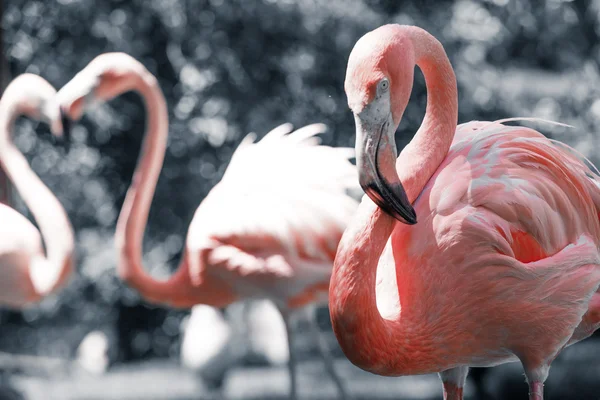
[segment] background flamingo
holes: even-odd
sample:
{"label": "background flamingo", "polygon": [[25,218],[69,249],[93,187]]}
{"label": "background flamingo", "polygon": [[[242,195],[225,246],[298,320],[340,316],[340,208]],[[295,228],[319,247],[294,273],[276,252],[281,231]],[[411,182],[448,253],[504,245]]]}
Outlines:
{"label": "background flamingo", "polygon": [[[597,247],[600,236],[600,189],[596,175],[565,145],[550,140],[530,128],[505,126],[498,122],[473,122],[457,126],[457,87],[454,73],[441,43],[421,28],[387,24],[361,37],[350,54],[345,85],[349,105],[355,115],[357,160],[360,183],[367,194],[344,235],[336,257],[330,292],[330,309],[334,331],[346,356],[356,365],[374,373],[393,376],[439,372],[443,382],[445,399],[460,399],[469,366],[491,366],[519,359],[524,367],[532,399],[543,399],[543,387],[551,362],[565,346],[590,336],[600,323],[600,296],[596,293],[600,280],[600,262]],[[395,132],[410,97],[415,63],[423,71],[428,91],[426,115],[420,128],[396,161]]]}
{"label": "background flamingo", "polygon": [[[20,308],[39,300],[44,296],[59,288],[67,279],[72,271],[74,244],[72,228],[66,213],[57,199],[30,168],[26,160],[13,143],[11,137],[12,125],[18,116],[23,115],[48,122],[54,135],[61,136],[63,132],[60,109],[54,101],[55,89],[41,77],[31,74],[23,74],[14,79],[7,87],[0,101],[0,165],[31,211],[40,227],[41,233],[23,216],[7,205],[0,204],[0,288],[0,304],[7,307]],[[46,255],[42,244],[42,237],[46,248]]]}
{"label": "background flamingo", "polygon": [[191,314],[182,323],[181,361],[184,366],[194,371],[202,380],[208,389],[221,388],[226,371],[233,365],[241,359],[243,350],[238,342],[234,338],[234,330],[220,310],[211,306],[200,304],[192,307]]}
{"label": "background flamingo", "polygon": [[[223,311],[211,306],[201,304],[193,306],[189,316],[184,319],[181,324],[182,338],[180,357],[182,364],[196,373],[209,389],[221,389],[228,370],[238,365],[248,358],[260,359],[270,365],[283,365],[289,362],[288,342],[286,328],[279,311],[271,301],[259,299],[235,303]],[[242,324],[235,324],[238,320]]]}
{"label": "background flamingo", "polygon": [[[236,150],[222,180],[209,194],[198,208],[189,229],[182,262],[176,273],[167,281],[158,281],[144,272],[141,259],[143,235],[156,183],[161,169],[167,140],[168,118],[165,100],[156,80],[139,62],[124,53],[108,53],[97,57],[60,90],[58,96],[62,107],[71,119],[80,119],[87,99],[107,100],[131,90],[137,91],[144,99],[147,109],[147,133],[138,165],[118,220],[116,238],[120,256],[118,269],[120,276],[150,302],[179,307],[189,307],[200,304],[224,307],[238,300],[251,297],[269,298],[274,301],[282,314],[287,328],[290,350],[293,346],[289,320],[291,311],[326,298],[332,262],[340,237],[357,203],[347,192],[356,185],[356,170],[348,160],[354,154],[351,149],[320,146],[314,136],[324,131],[325,125],[314,124],[292,132],[291,124],[285,124],[268,133],[259,143],[253,143],[254,135],[248,135]],[[344,398],[343,388],[326,351],[320,346],[327,369]],[[296,396],[295,360],[294,351],[290,352],[291,398]]]}

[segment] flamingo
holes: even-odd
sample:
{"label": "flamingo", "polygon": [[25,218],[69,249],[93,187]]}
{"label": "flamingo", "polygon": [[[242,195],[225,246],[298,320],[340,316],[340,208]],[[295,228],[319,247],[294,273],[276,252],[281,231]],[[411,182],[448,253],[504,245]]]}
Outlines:
{"label": "flamingo", "polygon": [[[234,153],[223,178],[210,192],[197,209],[189,228],[181,264],[172,277],[165,281],[156,280],[144,271],[142,264],[142,241],[149,210],[164,157],[168,131],[168,115],[165,99],[155,77],[138,61],[125,53],[106,53],[98,56],[59,91],[58,98],[64,112],[73,120],[79,119],[90,100],[106,101],[127,91],[137,91],[147,106],[147,130],[140,159],[118,219],[115,240],[119,253],[118,270],[119,276],[151,303],[187,308],[199,304],[222,307],[247,298],[267,298],[273,300],[283,316],[287,331],[290,354],[290,398],[296,398],[295,358],[290,320],[292,311],[310,304],[326,301],[332,265],[339,240],[358,203],[347,191],[357,188],[355,167],[348,161],[354,154],[353,149],[322,146],[314,136],[324,131],[325,125],[319,124],[309,125],[293,132],[290,123],[276,127],[256,144],[254,133],[246,136]],[[347,398],[323,342],[319,341],[324,362],[341,395]]]}
{"label": "flamingo", "polygon": [[110,361],[109,353],[111,344],[108,335],[99,330],[93,330],[84,337],[77,348],[75,357],[78,365],[83,370],[91,374],[98,375],[104,374],[108,369],[110,365]]}
{"label": "flamingo", "polygon": [[208,305],[199,304],[192,307],[191,312],[182,323],[181,363],[188,369],[193,371],[201,378],[207,388],[211,390],[222,387],[225,373],[231,366],[239,363],[242,357],[242,351],[238,341],[234,339],[234,330],[219,309]]}
{"label": "flamingo", "polygon": [[289,362],[288,343],[285,325],[276,306],[270,300],[255,300],[240,302],[229,307],[225,313],[214,307],[202,304],[192,307],[191,314],[182,321],[181,328],[182,332],[181,359],[182,364],[201,378],[207,388],[213,390],[222,388],[225,376],[229,369],[241,363],[249,354],[261,357],[270,365],[284,365]]}
{"label": "flamingo", "polygon": [[[22,215],[6,204],[0,204],[0,277],[0,305],[17,309],[30,305],[61,287],[72,272],[74,259],[74,239],[72,227],[65,211],[59,201],[37,176],[12,141],[11,136],[14,121],[21,115],[48,122],[54,135],[60,138],[63,134],[63,122],[59,106],[53,101],[56,91],[45,79],[33,74],[22,74],[13,80],[7,87],[0,101],[0,166],[31,211],[40,227],[40,231]],[[46,254],[42,245],[42,237],[45,244]]]}
{"label": "flamingo", "polygon": [[[461,399],[469,366],[486,367],[520,360],[528,382],[530,400],[543,399],[543,387],[552,361],[564,347],[590,336],[600,325],[600,260],[598,256],[600,196],[599,177],[571,147],[549,139],[532,129],[495,122],[474,121],[457,126],[458,106],[456,78],[442,44],[422,28],[392,24],[379,27],[360,38],[349,55],[345,84],[349,107],[355,116],[357,169],[365,195],[339,244],[330,284],[329,301],[333,330],[345,355],[358,367],[376,374],[391,376],[438,373],[442,381],[445,399]],[[425,117],[413,140],[397,155],[394,134],[406,108],[412,88],[415,63],[424,72],[428,96]]]}

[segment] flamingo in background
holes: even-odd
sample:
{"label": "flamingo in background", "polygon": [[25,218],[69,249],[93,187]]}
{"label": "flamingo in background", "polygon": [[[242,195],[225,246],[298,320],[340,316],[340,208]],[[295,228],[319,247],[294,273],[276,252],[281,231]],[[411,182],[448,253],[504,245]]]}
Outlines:
{"label": "flamingo in background", "polygon": [[249,301],[239,302],[231,306],[224,312],[214,307],[201,304],[193,306],[190,315],[183,320],[181,324],[182,339],[181,350],[181,360],[182,364],[196,373],[210,390],[221,389],[223,384],[225,375],[229,369],[240,364],[247,356],[259,356],[269,365],[284,365],[289,362],[288,342],[285,325],[278,309],[271,301],[259,299]]}
{"label": "flamingo in background", "polygon": [[232,327],[219,309],[208,305],[199,304],[192,307],[190,315],[183,320],[181,326],[182,341],[181,346],[181,363],[201,377],[207,388],[211,390],[222,387],[224,377],[227,370],[241,360],[243,351]]}
{"label": "flamingo in background", "polygon": [[[156,280],[145,272],[142,265],[142,241],[152,199],[163,161],[168,136],[168,115],[165,99],[155,77],[138,61],[124,53],[106,53],[97,57],[60,90],[58,96],[63,111],[73,120],[80,119],[89,98],[106,101],[127,91],[137,91],[144,100],[147,108],[147,130],[140,159],[118,220],[115,239],[119,253],[118,271],[121,278],[138,291],[149,302],[177,307],[191,307],[199,303],[221,308],[244,298],[267,298],[273,300],[283,316],[287,330],[290,354],[289,368],[291,397],[296,398],[295,359],[290,324],[290,311],[318,301],[326,301],[332,265],[338,243],[349,219],[356,209],[358,203],[346,191],[356,188],[356,168],[348,161],[354,154],[352,149],[320,146],[314,136],[324,131],[324,124],[314,124],[292,132],[290,123],[277,127],[255,144],[253,134],[248,135],[236,150],[222,180],[210,192],[198,208],[190,225],[181,264],[173,276],[166,281]],[[347,398],[329,356],[319,341],[326,367],[342,396]]]}
{"label": "flamingo in background", "polygon": [[[490,366],[519,360],[524,368],[532,399],[543,399],[543,387],[551,362],[565,346],[588,337],[600,324],[600,260],[598,255],[600,196],[599,179],[572,149],[529,128],[509,126],[496,122],[471,122],[457,126],[458,99],[455,75],[442,45],[425,30],[412,26],[386,25],[364,35],[354,46],[348,61],[345,88],[356,125],[356,153],[360,184],[366,194],[340,243],[330,284],[330,315],[336,336],[346,356],[358,367],[380,375],[395,376],[439,372],[444,387],[444,399],[461,399],[469,366]],[[425,119],[416,134],[397,159],[394,135],[410,97],[415,63],[424,72],[428,94]]]}
{"label": "flamingo in background", "polygon": [[[39,225],[42,237],[35,226],[23,216],[6,204],[0,204],[0,305],[12,308],[21,308],[39,300],[63,285],[73,269],[74,238],[72,228],[65,211],[58,200],[31,169],[26,159],[19,151],[12,141],[11,136],[14,121],[21,115],[48,122],[54,135],[59,137],[63,135],[63,123],[59,106],[54,102],[55,90],[49,83],[39,76],[31,74],[23,74],[14,79],[7,87],[0,101],[0,166],[15,187],[32,213]],[[42,244],[42,238],[46,248],[46,255]]]}

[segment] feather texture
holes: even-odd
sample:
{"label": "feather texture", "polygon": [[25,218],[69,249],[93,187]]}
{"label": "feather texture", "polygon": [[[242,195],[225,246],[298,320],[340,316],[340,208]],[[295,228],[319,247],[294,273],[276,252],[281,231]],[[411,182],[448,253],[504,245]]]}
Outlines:
{"label": "feather texture", "polygon": [[[331,272],[331,266],[340,238],[358,203],[349,193],[359,189],[356,169],[349,159],[354,156],[354,150],[349,148],[337,148],[321,145],[316,135],[325,131],[325,124],[315,124],[293,131],[290,124],[283,124],[270,132],[261,140],[255,143],[253,134],[248,135],[236,150],[221,182],[216,185],[199,207],[190,226],[187,245],[190,250],[190,274],[196,283],[208,268],[215,274],[235,284],[236,277],[243,277],[235,291],[253,292],[257,287],[275,297],[287,297],[300,294],[304,288],[319,282],[327,283]],[[212,249],[204,260],[200,251],[207,248]],[[282,282],[274,283],[279,278],[284,278]]]}

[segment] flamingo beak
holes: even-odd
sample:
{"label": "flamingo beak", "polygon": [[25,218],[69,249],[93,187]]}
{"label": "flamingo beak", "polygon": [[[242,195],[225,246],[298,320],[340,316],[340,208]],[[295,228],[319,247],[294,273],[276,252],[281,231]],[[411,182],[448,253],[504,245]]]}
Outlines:
{"label": "flamingo beak", "polygon": [[63,127],[62,142],[64,148],[67,153],[70,150],[71,140],[71,135],[72,121],[66,112],[60,106],[60,114],[62,126]]}
{"label": "flamingo beak", "polygon": [[372,124],[364,121],[356,115],[356,146],[357,164],[359,171],[359,182],[364,191],[374,203],[391,216],[403,223],[413,225],[417,223],[416,213],[409,200],[396,171],[396,163],[397,153],[394,138],[394,132],[389,133],[390,120],[380,124]]}

